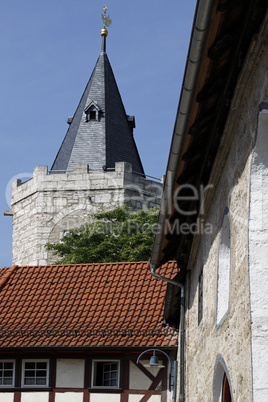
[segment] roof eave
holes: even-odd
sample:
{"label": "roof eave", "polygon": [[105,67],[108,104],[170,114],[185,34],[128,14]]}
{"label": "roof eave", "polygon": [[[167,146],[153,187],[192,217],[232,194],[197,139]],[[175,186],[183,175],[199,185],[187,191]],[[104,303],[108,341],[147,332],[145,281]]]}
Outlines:
{"label": "roof eave", "polygon": [[189,48],[187,58],[182,86],[172,139],[166,172],[158,221],[158,231],[155,237],[150,262],[150,263],[155,270],[161,265],[160,258],[161,250],[163,243],[163,238],[165,231],[165,224],[171,205],[171,195],[173,192],[175,177],[182,150],[182,146],[187,132],[187,127],[190,115],[194,102],[194,97],[199,76],[203,51],[206,41],[214,0],[198,0],[195,13]]}

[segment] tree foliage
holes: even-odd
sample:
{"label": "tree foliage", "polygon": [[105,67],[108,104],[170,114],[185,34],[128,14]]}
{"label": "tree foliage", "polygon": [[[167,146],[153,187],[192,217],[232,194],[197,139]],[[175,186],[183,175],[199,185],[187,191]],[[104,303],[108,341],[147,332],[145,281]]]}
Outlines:
{"label": "tree foliage", "polygon": [[65,264],[110,262],[145,261],[149,259],[153,243],[158,213],[158,208],[153,208],[131,212],[128,207],[124,206],[110,211],[97,213],[92,215],[93,221],[71,231],[63,237],[59,243],[55,244],[48,243],[47,248],[54,251],[54,254],[59,257],[58,263]]}

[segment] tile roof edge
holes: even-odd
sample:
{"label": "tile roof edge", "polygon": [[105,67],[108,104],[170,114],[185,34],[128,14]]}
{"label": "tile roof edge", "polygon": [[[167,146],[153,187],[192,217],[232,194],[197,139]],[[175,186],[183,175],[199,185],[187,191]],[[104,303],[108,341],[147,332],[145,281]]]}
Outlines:
{"label": "tile roof edge", "polygon": [[2,289],[8,280],[12,275],[14,272],[18,267],[17,265],[13,265],[12,267],[8,268],[7,272],[6,272],[0,280],[0,290]]}

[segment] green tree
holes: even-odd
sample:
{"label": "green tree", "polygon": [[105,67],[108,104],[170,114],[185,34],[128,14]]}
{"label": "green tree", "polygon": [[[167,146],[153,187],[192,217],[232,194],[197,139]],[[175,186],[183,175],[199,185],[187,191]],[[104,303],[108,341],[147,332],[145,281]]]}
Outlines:
{"label": "green tree", "polygon": [[141,261],[145,261],[149,259],[153,243],[154,236],[157,225],[158,208],[153,208],[131,212],[127,205],[110,211],[97,213],[92,215],[93,221],[71,231],[63,237],[59,243],[55,244],[47,243],[47,249],[55,251],[53,253],[59,257],[57,263],[66,264],[87,263]]}

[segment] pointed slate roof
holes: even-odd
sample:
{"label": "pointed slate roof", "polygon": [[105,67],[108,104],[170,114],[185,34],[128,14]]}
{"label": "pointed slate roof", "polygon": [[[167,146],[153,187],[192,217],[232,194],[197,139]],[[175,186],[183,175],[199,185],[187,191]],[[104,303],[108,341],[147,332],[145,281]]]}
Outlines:
{"label": "pointed slate roof", "polygon": [[[128,162],[132,164],[132,171],[144,174],[142,165],[133,136],[133,129],[135,126],[135,121],[134,116],[128,116],[125,111],[112,69],[106,53],[106,37],[102,37],[103,41],[102,50],[92,74],[83,94],[77,109],[70,124],[69,128],[51,169],[55,174],[57,170],[62,173],[68,170],[72,171],[75,164],[87,163],[90,170],[100,170],[105,166],[108,168],[115,168],[115,162]],[[93,115],[89,114],[93,111]]]}

